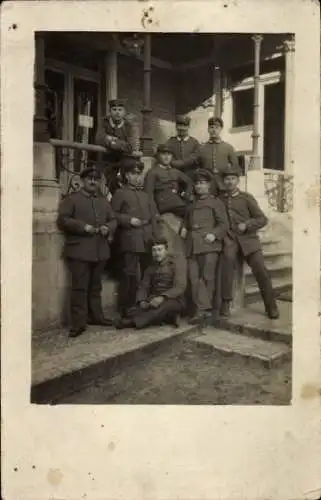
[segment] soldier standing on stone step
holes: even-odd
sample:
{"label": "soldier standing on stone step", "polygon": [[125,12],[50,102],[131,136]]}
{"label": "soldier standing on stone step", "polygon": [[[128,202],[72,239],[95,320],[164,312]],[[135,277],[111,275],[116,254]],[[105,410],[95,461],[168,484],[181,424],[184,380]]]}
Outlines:
{"label": "soldier standing on stone step", "polygon": [[224,191],[225,189],[221,174],[225,167],[229,164],[236,168],[238,167],[238,160],[234,149],[232,145],[222,140],[221,135],[224,124],[222,119],[219,117],[211,117],[208,121],[208,126],[209,140],[201,146],[200,155],[200,166],[208,170],[214,174],[212,189],[212,193],[217,196],[220,191]]}
{"label": "soldier standing on stone step", "polygon": [[118,189],[113,196],[111,203],[118,223],[119,239],[119,245],[118,250],[122,255],[122,275],[120,281],[118,299],[120,316],[126,317],[132,307],[136,305],[136,292],[145,270],[150,263],[150,245],[152,240],[158,236],[158,215],[156,206],[154,202],[143,189],[143,185],[142,174],[144,166],[140,161],[134,158],[127,158],[122,165],[124,186]]}
{"label": "soldier standing on stone step", "polygon": [[260,240],[257,234],[258,230],[266,226],[268,219],[260,208],[255,198],[249,193],[240,191],[238,187],[240,173],[238,169],[230,166],[222,172],[223,180],[226,190],[219,197],[225,205],[229,223],[229,229],[224,241],[224,245],[222,257],[222,302],[221,316],[230,316],[230,305],[233,298],[233,285],[235,273],[235,266],[238,256],[245,260],[251,269],[260,289],[265,307],[266,313],[270,319],[278,319],[279,313],[270,277],[265,264]]}
{"label": "soldier standing on stone step", "polygon": [[122,99],[113,99],[109,101],[110,111],[110,115],[106,116],[102,119],[97,131],[95,140],[96,144],[100,145],[106,148],[107,152],[102,155],[102,169],[106,178],[106,183],[112,195],[119,186],[119,180],[122,158],[126,155],[133,155],[139,157],[142,155],[139,149],[140,142],[139,131],[136,118],[132,115],[126,114],[125,101]]}
{"label": "soldier standing on stone step", "polygon": [[179,317],[183,310],[184,306],[184,294],[186,287],[186,268],[185,259],[178,258],[169,254],[168,249],[168,243],[166,239],[162,237],[153,241],[151,246],[152,252],[153,262],[146,270],[142,281],[138,289],[137,298],[137,308],[133,311],[130,318],[121,318],[116,324],[116,328],[120,329],[133,327],[140,329],[153,325],[159,325],[164,321],[179,327]]}
{"label": "soldier standing on stone step", "polygon": [[187,175],[191,176],[198,165],[200,153],[200,145],[196,138],[189,136],[189,130],[191,119],[187,116],[178,115],[176,118],[176,125],[177,135],[172,137],[167,141],[166,146],[171,150],[173,154],[172,167],[179,169]]}
{"label": "soldier standing on stone step", "polygon": [[211,188],[212,176],[207,170],[198,170],[194,175],[195,189],[196,195],[193,202],[189,206],[186,211],[185,219],[181,231],[181,235],[186,241],[186,254],[188,261],[188,271],[194,305],[196,306],[196,313],[190,322],[197,323],[207,318],[212,316],[213,298],[216,282],[217,266],[222,248],[223,239],[226,234],[228,227],[228,223],[224,204],[210,193]]}
{"label": "soldier standing on stone step", "polygon": [[62,200],[59,207],[58,226],[66,235],[64,253],[71,276],[71,291],[70,296],[71,324],[70,337],[77,337],[85,331],[87,324],[109,326],[114,323],[109,319],[104,318],[101,300],[101,277],[107,261],[110,255],[110,243],[117,225],[116,219],[109,203],[105,197],[99,194],[99,183],[101,179],[101,173],[95,168],[91,167],[84,170],[80,176],[83,181],[83,188],[78,192],[73,193]]}
{"label": "soldier standing on stone step", "polygon": [[172,213],[177,216],[183,218],[185,214],[186,207],[192,196],[193,185],[191,179],[181,171],[171,166],[173,158],[172,150],[167,145],[159,145],[156,154],[156,164],[147,173],[145,179],[145,191],[149,194],[150,198],[154,200],[160,214],[168,213]]}

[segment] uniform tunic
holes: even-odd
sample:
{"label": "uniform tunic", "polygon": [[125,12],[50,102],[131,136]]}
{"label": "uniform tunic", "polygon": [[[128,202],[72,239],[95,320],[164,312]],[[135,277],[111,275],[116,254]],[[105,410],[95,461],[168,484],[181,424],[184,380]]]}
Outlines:
{"label": "uniform tunic", "polygon": [[[101,299],[101,276],[110,253],[109,242],[117,225],[112,209],[106,198],[99,196],[93,196],[82,191],[69,195],[59,205],[58,226],[65,233],[66,239],[64,252],[71,275],[70,307],[72,327],[76,329],[84,327],[89,319],[99,321],[103,320],[103,313]],[[98,229],[101,225],[107,225],[111,231],[107,238],[98,234],[90,234],[84,230],[86,225],[91,225]]]}
{"label": "uniform tunic", "polygon": [[[228,229],[228,223],[225,208],[222,202],[211,195],[198,197],[186,210],[185,227],[187,231],[186,242],[186,254],[188,258],[188,269],[193,300],[195,305],[199,311],[206,310],[210,310],[212,306],[216,280],[216,269],[219,254],[222,249],[222,241]],[[205,236],[210,233],[215,236],[214,242],[210,243],[205,240]]]}
{"label": "uniform tunic", "polygon": [[[238,257],[245,259],[251,269],[260,289],[265,306],[266,312],[271,311],[277,308],[270,276],[265,264],[260,241],[256,232],[267,224],[268,220],[253,196],[249,193],[238,191],[232,195],[225,193],[220,196],[226,207],[227,214],[229,221],[229,229],[224,241],[224,246],[222,262],[222,298],[229,301],[233,299],[233,289],[235,262]],[[241,233],[237,226],[241,223],[246,223],[246,229],[244,233]]]}
{"label": "uniform tunic", "polygon": [[214,173],[213,194],[217,195],[220,190],[225,190],[224,185],[220,174],[230,164],[234,167],[238,168],[238,160],[234,149],[232,145],[221,140],[211,140],[211,139],[200,147],[200,161],[201,167],[206,169]]}
{"label": "uniform tunic", "polygon": [[[137,294],[137,300],[138,306],[133,317],[134,322],[137,328],[142,328],[152,324],[159,324],[171,315],[182,312],[184,305],[184,294],[186,287],[186,269],[184,260],[178,259],[173,256],[169,255],[161,262],[150,265],[145,273]],[[139,307],[139,303],[143,301],[149,301],[154,297],[162,295],[166,300],[157,308],[151,308],[145,311]]]}
{"label": "uniform tunic", "polygon": [[156,165],[147,172],[145,179],[145,189],[149,196],[154,199],[160,214],[174,211],[177,209],[185,209],[186,205],[186,201],[180,196],[180,192],[185,191],[187,196],[191,195],[193,187],[191,180],[182,172],[175,168]]}
{"label": "uniform tunic", "polygon": [[[107,148],[107,152],[103,154],[100,162],[100,166],[106,178],[108,187],[112,193],[118,188],[117,179],[117,174],[121,167],[121,161],[124,154],[129,154],[135,151],[139,150],[139,146],[140,140],[138,127],[134,119],[130,119],[129,117],[125,117],[123,121],[118,124],[115,124],[110,116],[107,116],[102,119],[97,131],[95,140],[96,144],[100,145]],[[107,139],[107,136],[112,136],[114,139],[114,143],[112,146]]]}
{"label": "uniform tunic", "polygon": [[173,136],[167,141],[166,146],[172,151],[174,158],[173,163],[173,167],[177,168],[181,170],[186,174],[190,174],[198,165],[200,153],[200,145],[198,141],[193,137],[188,136],[184,138],[180,138],[179,136]]}
{"label": "uniform tunic", "polygon": [[[123,269],[118,296],[120,312],[124,312],[136,304],[136,293],[138,285],[149,262],[149,245],[153,237],[157,237],[157,220],[158,216],[156,206],[145,191],[126,186],[117,190],[112,199],[112,206],[118,223],[119,239],[119,245],[118,250],[123,254]],[[137,218],[143,221],[143,225],[139,227],[133,227],[130,222],[132,218]]]}

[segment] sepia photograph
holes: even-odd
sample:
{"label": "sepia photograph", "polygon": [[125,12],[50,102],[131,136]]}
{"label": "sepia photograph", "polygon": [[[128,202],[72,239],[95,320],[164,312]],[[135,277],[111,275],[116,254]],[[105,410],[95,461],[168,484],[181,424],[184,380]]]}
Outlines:
{"label": "sepia photograph", "polygon": [[293,33],[250,33],[52,32],[35,33],[34,89],[35,95],[34,130],[32,297],[32,363],[31,402],[36,404],[289,405],[291,401],[292,371],[292,242],[293,176],[292,125],[295,37]]}
{"label": "sepia photograph", "polygon": [[320,165],[320,11],[316,1],[242,0],[214,1],[206,0],[8,0],[1,3],[1,324],[2,496],[7,499],[160,500],[316,499],[320,497],[321,438],[320,425],[321,338]]}

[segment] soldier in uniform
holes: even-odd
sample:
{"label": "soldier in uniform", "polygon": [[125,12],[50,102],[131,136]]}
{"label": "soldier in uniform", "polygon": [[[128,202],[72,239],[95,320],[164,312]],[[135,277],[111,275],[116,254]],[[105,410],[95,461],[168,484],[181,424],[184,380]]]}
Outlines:
{"label": "soldier in uniform", "polygon": [[101,300],[101,276],[110,254],[110,245],[117,223],[111,207],[106,198],[99,194],[99,182],[101,178],[100,172],[92,167],[84,170],[81,174],[83,182],[83,188],[78,192],[71,194],[62,200],[59,207],[58,226],[65,234],[66,238],[64,252],[71,275],[71,293],[70,297],[71,315],[71,325],[70,336],[75,337],[83,333],[87,324],[108,326],[112,325],[112,321],[104,318]]}
{"label": "soldier in uniform", "polygon": [[98,128],[95,140],[96,144],[100,145],[106,148],[107,152],[103,154],[102,163],[102,169],[106,178],[107,185],[112,195],[119,186],[117,175],[120,173],[121,162],[125,154],[126,155],[142,156],[139,150],[140,141],[138,125],[134,116],[126,113],[125,102],[121,99],[113,99],[109,101],[110,111],[110,115],[103,118]]}
{"label": "soldier in uniform", "polygon": [[180,217],[184,217],[187,204],[192,194],[193,186],[191,179],[181,171],[171,166],[173,158],[171,150],[165,145],[159,145],[156,154],[156,159],[157,163],[147,172],[145,179],[145,189],[151,198],[155,200],[156,205],[160,214],[168,213],[172,213]]}
{"label": "soldier in uniform", "polygon": [[188,175],[191,175],[196,168],[197,168],[200,154],[200,143],[193,137],[189,136],[190,117],[180,115],[176,117],[176,125],[177,135],[172,137],[167,141],[166,146],[171,150],[173,154],[172,167],[176,168]]}
{"label": "soldier in uniform", "polygon": [[223,178],[226,189],[225,193],[221,193],[220,198],[225,205],[229,222],[229,229],[224,241],[224,246],[222,258],[222,298],[223,300],[221,314],[223,316],[229,316],[230,312],[230,304],[233,298],[233,285],[235,270],[235,264],[238,257],[245,260],[251,269],[256,280],[259,286],[267,314],[270,319],[277,319],[279,314],[270,277],[264,261],[260,240],[257,234],[258,230],[266,226],[268,219],[262,211],[254,197],[249,193],[240,191],[238,187],[239,179],[239,170],[233,166],[225,169],[223,174]]}
{"label": "soldier in uniform", "polygon": [[225,189],[221,174],[225,167],[229,164],[236,168],[238,167],[238,160],[234,149],[232,145],[226,142],[221,139],[221,134],[223,127],[223,122],[221,118],[217,117],[213,117],[208,119],[208,126],[209,140],[201,146],[200,155],[200,161],[201,167],[206,169],[214,173],[214,179],[212,187],[212,191],[214,195],[218,195],[219,192]]}
{"label": "soldier in uniform", "polygon": [[118,329],[133,327],[137,329],[145,328],[151,325],[159,325],[165,321],[169,322],[176,326],[179,326],[179,317],[183,310],[184,306],[184,294],[186,286],[186,267],[184,259],[178,259],[170,255],[168,251],[168,244],[166,238],[159,238],[152,243],[152,252],[153,262],[146,270],[142,281],[139,287],[137,295],[137,308],[133,313],[131,318],[122,318],[115,324]]}
{"label": "soldier in uniform", "polygon": [[186,241],[186,254],[188,261],[188,271],[194,305],[196,306],[196,315],[191,319],[191,323],[199,322],[212,315],[213,302],[216,282],[217,266],[222,248],[223,239],[226,234],[228,227],[228,223],[225,208],[222,202],[210,193],[211,189],[212,176],[207,170],[198,170],[194,175],[196,197],[187,209],[185,219],[181,231],[181,235]]}
{"label": "soldier in uniform", "polygon": [[150,247],[151,241],[158,235],[157,218],[157,209],[154,202],[143,189],[142,174],[144,166],[140,161],[134,158],[128,158],[123,164],[124,186],[116,191],[111,202],[118,224],[119,238],[119,245],[118,250],[122,255],[122,273],[119,290],[119,306],[121,315],[126,316],[128,312],[136,303],[136,294],[138,285],[143,277],[143,273],[150,263]]}

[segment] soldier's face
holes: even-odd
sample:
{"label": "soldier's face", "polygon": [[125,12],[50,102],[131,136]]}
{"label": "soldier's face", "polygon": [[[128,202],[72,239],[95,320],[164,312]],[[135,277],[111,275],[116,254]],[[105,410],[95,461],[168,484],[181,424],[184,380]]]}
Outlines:
{"label": "soldier's face", "polygon": [[233,191],[238,187],[239,181],[239,177],[236,175],[226,175],[224,178],[224,184],[227,190],[229,191]]}
{"label": "soldier's face", "polygon": [[157,262],[162,262],[167,255],[168,251],[167,247],[163,244],[158,244],[160,245],[154,245],[152,248],[152,255],[153,259]]}
{"label": "soldier's face", "polygon": [[176,125],[177,135],[180,137],[186,137],[188,135],[189,127],[186,125],[178,124]]}
{"label": "soldier's face", "polygon": [[126,174],[127,181],[129,185],[137,187],[139,187],[143,185],[143,180],[142,173],[140,172],[130,172]]}
{"label": "soldier's face", "polygon": [[208,194],[210,191],[210,184],[207,180],[203,179],[205,180],[199,180],[195,182],[195,190],[196,194],[200,195],[204,194]]}
{"label": "soldier's face", "polygon": [[95,176],[90,176],[83,179],[84,189],[89,193],[94,193],[98,189],[99,183],[99,179]]}
{"label": "soldier's face", "polygon": [[124,118],[125,114],[125,108],[122,106],[114,106],[110,109],[112,119],[117,122],[121,121]]}
{"label": "soldier's face", "polygon": [[173,157],[171,153],[167,152],[164,152],[159,154],[159,160],[160,164],[164,165],[165,166],[169,166],[171,164],[172,160]]}
{"label": "soldier's face", "polygon": [[222,131],[222,127],[218,124],[215,124],[208,127],[208,132],[210,137],[216,138],[220,137],[221,131]]}

